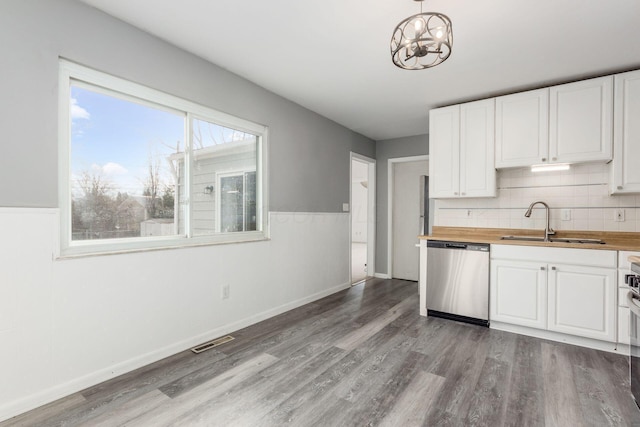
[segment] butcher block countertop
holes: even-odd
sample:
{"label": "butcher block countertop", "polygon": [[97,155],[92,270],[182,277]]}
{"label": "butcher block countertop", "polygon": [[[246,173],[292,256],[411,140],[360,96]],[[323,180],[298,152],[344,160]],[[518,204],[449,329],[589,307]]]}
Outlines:
{"label": "butcher block countertop", "polygon": [[544,236],[544,230],[484,228],[452,227],[446,227],[434,226],[432,235],[419,236],[420,239],[429,240],[441,240],[476,243],[500,244],[507,245],[534,246],[606,250],[629,251],[640,251],[640,233],[634,232],[613,232],[557,230],[555,235],[551,238],[568,238],[599,239],[605,242],[605,244],[525,241],[509,240],[501,240],[501,236]]}

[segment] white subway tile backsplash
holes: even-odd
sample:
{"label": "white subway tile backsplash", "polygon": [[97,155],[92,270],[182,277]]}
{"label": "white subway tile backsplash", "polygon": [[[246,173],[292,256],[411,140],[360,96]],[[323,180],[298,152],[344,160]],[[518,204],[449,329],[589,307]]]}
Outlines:
{"label": "white subway tile backsplash", "polygon": [[[446,199],[436,200],[435,225],[447,226],[516,228],[544,228],[545,223],[544,209],[535,208],[531,218],[525,218],[524,214],[528,206],[533,202],[539,200],[545,201],[551,208],[551,224],[554,229],[565,230],[620,231],[640,232],[640,195],[609,195],[608,178],[608,165],[590,165],[573,165],[570,170],[543,174],[534,174],[527,168],[497,171],[498,198],[458,199]],[[615,222],[614,217],[616,208],[623,208],[625,213],[625,221]],[[560,219],[562,209],[571,209],[571,219],[565,222]]]}
{"label": "white subway tile backsplash", "polygon": [[585,185],[589,184],[589,175],[587,174],[576,174],[575,176],[574,174],[574,179],[575,185]]}

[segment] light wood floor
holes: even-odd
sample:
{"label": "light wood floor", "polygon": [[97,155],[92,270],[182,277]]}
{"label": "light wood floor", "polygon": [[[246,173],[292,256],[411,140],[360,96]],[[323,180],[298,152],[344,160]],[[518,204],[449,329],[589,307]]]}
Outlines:
{"label": "light wood floor", "polygon": [[626,357],[435,318],[423,318],[418,315],[418,290],[415,282],[373,279],[352,288],[234,333],[236,340],[199,355],[186,351],[2,423],[1,427],[19,425],[66,426],[284,426],[419,426],[619,426],[640,425],[640,413],[631,400]]}

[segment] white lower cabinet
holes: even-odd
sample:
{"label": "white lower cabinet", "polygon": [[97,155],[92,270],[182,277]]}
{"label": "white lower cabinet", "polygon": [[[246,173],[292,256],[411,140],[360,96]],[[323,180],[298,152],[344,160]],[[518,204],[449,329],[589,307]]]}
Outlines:
{"label": "white lower cabinet", "polygon": [[491,320],[542,329],[546,328],[547,273],[540,263],[497,260],[491,262],[490,296]]}
{"label": "white lower cabinet", "polygon": [[617,342],[623,344],[630,345],[630,311],[629,307],[624,307],[618,306],[618,338]]}
{"label": "white lower cabinet", "polygon": [[548,295],[548,330],[607,341],[615,342],[617,337],[615,328],[616,322],[616,270],[610,269],[568,265],[552,265],[549,270]]}
{"label": "white lower cabinet", "polygon": [[490,296],[490,321],[522,326],[615,343],[617,339],[617,253],[613,251],[595,251],[579,249],[572,249],[492,245]]}

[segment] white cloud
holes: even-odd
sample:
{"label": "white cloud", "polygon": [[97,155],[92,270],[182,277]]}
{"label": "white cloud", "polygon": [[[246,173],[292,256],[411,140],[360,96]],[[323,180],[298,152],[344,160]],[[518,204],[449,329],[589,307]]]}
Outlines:
{"label": "white cloud", "polygon": [[75,98],[71,98],[71,118],[74,119],[86,119],[86,120],[90,119],[90,114],[88,111],[77,104],[77,100]]}
{"label": "white cloud", "polygon": [[111,162],[109,162],[102,166],[102,170],[105,175],[124,175],[128,173],[128,170],[123,166],[117,163]]}

